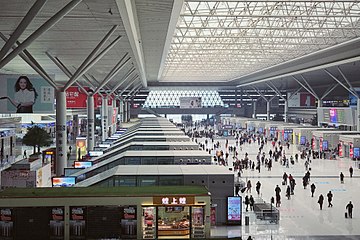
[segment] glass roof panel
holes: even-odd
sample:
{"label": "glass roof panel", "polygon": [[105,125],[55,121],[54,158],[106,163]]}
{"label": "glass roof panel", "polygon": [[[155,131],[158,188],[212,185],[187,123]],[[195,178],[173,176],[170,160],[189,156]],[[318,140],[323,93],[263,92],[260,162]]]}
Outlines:
{"label": "glass roof panel", "polygon": [[360,36],[360,1],[335,1],[331,0],[315,1],[260,1],[256,0],[250,1],[202,1],[190,0],[184,2],[183,10],[180,16],[176,27],[160,81],[226,81],[268,67],[341,43]]}

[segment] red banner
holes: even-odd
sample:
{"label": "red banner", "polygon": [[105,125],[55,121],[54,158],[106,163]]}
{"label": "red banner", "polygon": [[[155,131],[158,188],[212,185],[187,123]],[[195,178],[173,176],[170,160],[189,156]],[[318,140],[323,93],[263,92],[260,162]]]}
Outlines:
{"label": "red banner", "polygon": [[[66,91],[66,100],[67,108],[72,109],[86,109],[87,107],[87,94],[82,91],[79,87],[69,87]],[[97,108],[102,105],[102,95],[98,93],[94,95],[94,107]],[[108,97],[108,106],[112,106],[112,97]],[[89,90],[89,87],[83,87],[87,90]]]}

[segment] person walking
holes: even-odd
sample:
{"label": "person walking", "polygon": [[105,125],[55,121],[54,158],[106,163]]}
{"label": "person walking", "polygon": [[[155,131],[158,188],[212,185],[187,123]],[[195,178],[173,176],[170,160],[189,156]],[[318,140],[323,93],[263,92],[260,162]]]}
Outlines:
{"label": "person walking", "polygon": [[340,181],[343,185],[344,181],[344,175],[341,171],[340,176]]}
{"label": "person walking", "polygon": [[328,207],[333,207],[332,201],[333,195],[330,190],[327,195],[328,201]]}
{"label": "person walking", "polygon": [[249,179],[247,182],[247,186],[246,193],[250,192],[251,194],[251,186],[252,188],[251,182]]}
{"label": "person walking", "polygon": [[27,158],[27,151],[25,150],[24,149],[23,158]]}
{"label": "person walking", "polygon": [[353,169],[351,165],[349,169],[350,177],[351,179],[353,175]]}
{"label": "person walking", "polygon": [[324,197],[321,193],[318,200],[318,201],[320,208],[321,211],[322,209],[322,208],[324,200]]}
{"label": "person walking", "polygon": [[290,184],[289,186],[288,184],[286,191],[286,195],[288,199],[289,200],[290,200],[291,192]]}
{"label": "person walking", "polygon": [[314,197],[314,194],[316,187],[314,183],[312,183],[310,187],[312,196],[310,197]]}
{"label": "person walking", "polygon": [[349,202],[346,207],[346,208],[348,212],[348,217],[351,218],[352,218],[353,205],[351,201],[349,201]]}
{"label": "person walking", "polygon": [[252,195],[251,194],[249,199],[250,205],[250,210],[253,211],[254,209],[254,203],[255,203],[254,199]]}
{"label": "person walking", "polygon": [[246,195],[245,198],[244,202],[246,206],[246,211],[248,211],[248,207],[250,203],[250,201],[248,195]]}
{"label": "person walking", "polygon": [[259,180],[256,184],[256,191],[259,196],[260,194],[260,192],[261,184]]}

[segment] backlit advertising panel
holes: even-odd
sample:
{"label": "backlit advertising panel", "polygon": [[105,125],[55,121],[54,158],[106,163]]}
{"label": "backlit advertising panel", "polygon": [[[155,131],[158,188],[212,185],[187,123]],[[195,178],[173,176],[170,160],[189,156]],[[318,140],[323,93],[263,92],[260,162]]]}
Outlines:
{"label": "backlit advertising panel", "polygon": [[33,113],[54,113],[54,88],[47,82],[44,79],[37,75],[0,75],[1,88],[0,89],[0,113],[22,113],[26,114]]}
{"label": "backlit advertising panel", "polygon": [[227,197],[227,220],[229,224],[237,224],[241,225],[241,210],[242,198],[240,197]]}
{"label": "backlit advertising panel", "polygon": [[75,185],[76,178],[68,176],[69,177],[53,177],[52,180],[52,186],[55,187],[71,187]]}
{"label": "backlit advertising panel", "polygon": [[74,161],[74,168],[88,168],[92,166],[92,162],[88,161]]}

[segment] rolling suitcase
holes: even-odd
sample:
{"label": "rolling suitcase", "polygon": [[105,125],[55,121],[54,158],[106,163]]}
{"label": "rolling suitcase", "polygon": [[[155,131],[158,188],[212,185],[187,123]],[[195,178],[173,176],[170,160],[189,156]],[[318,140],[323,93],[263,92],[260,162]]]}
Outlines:
{"label": "rolling suitcase", "polygon": [[348,214],[349,213],[345,212],[345,218],[348,218]]}

